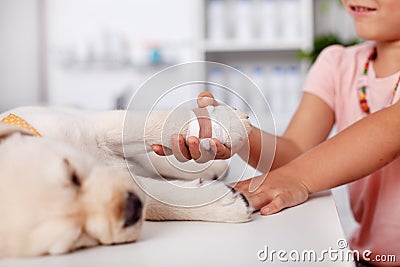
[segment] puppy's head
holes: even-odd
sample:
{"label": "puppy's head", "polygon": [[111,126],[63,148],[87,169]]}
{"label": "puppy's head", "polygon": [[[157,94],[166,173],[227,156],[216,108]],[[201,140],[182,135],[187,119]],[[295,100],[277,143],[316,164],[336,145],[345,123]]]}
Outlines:
{"label": "puppy's head", "polygon": [[111,244],[129,242],[136,240],[140,232],[144,210],[144,196],[135,184],[128,172],[99,164],[90,156],[77,151],[65,144],[50,139],[31,136],[28,132],[16,127],[0,124],[0,257],[16,257],[63,253],[71,251],[77,248],[92,246],[99,244]]}

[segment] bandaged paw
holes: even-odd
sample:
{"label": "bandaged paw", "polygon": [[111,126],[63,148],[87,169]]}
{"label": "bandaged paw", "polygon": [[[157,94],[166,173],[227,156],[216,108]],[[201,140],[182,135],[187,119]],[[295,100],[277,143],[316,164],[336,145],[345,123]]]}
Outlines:
{"label": "bandaged paw", "polygon": [[210,141],[213,137],[229,148],[233,149],[247,139],[248,132],[250,131],[250,124],[248,120],[248,116],[244,113],[235,110],[228,106],[209,106],[205,108],[197,108],[192,111],[190,122],[189,122],[186,134],[186,140],[192,136],[199,138],[201,147],[206,150],[211,150]]}

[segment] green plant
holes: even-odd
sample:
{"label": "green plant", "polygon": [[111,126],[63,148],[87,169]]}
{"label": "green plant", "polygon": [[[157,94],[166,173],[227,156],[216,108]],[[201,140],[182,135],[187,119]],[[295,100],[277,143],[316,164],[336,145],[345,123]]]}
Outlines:
{"label": "green plant", "polygon": [[309,52],[301,51],[299,53],[299,57],[302,59],[306,59],[310,61],[312,63],[314,63],[316,59],[322,50],[327,47],[331,45],[338,44],[345,46],[356,45],[354,44],[360,43],[360,40],[356,38],[348,41],[342,41],[340,37],[335,34],[329,33],[331,34],[327,34],[319,36],[314,39],[314,46],[313,50]]}

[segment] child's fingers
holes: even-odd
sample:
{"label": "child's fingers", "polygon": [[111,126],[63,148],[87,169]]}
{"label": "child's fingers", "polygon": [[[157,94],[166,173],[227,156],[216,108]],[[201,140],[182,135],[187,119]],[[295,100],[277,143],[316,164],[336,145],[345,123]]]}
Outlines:
{"label": "child's fingers", "polygon": [[284,195],[283,194],[279,194],[275,196],[270,203],[264,206],[260,211],[261,215],[270,215],[278,212],[285,208],[289,207],[288,202],[288,201]]}
{"label": "child's fingers", "polygon": [[242,181],[240,181],[229,185],[231,186],[235,188],[235,189],[240,191],[244,193],[244,192],[248,191],[249,185],[249,184],[251,181],[251,179],[247,179]]}
{"label": "child's fingers", "polygon": [[197,137],[192,136],[187,139],[187,140],[189,151],[192,158],[192,159],[197,160],[201,157],[201,154],[199,146],[200,146],[200,143]]}
{"label": "child's fingers", "polygon": [[165,156],[165,154],[162,148],[162,145],[152,144],[154,145],[151,145],[152,150],[158,155],[161,156]]}
{"label": "child's fingers", "polygon": [[199,147],[201,155],[196,161],[196,162],[201,163],[205,163],[211,160],[213,160],[215,159],[215,155],[214,151],[209,149],[205,149],[201,144]]}
{"label": "child's fingers", "polygon": [[158,144],[154,144],[150,147],[152,147],[152,149],[157,155],[162,156],[167,156],[172,155],[172,150],[168,148]]}
{"label": "child's fingers", "polygon": [[[235,189],[241,191],[255,210],[260,210],[261,215],[270,215],[278,212],[284,209],[298,205],[304,202],[308,199],[309,192],[306,186],[294,179],[287,177],[282,178],[275,176],[270,176],[265,179],[265,176],[258,176],[251,179],[239,182],[235,185]],[[251,183],[255,180],[261,180],[263,181],[259,188],[255,190],[251,190]]]}
{"label": "child's fingers", "polygon": [[242,193],[246,198],[255,211],[258,210],[270,201],[273,198],[268,194],[271,192],[264,193],[266,192],[260,192],[256,193],[252,192],[249,191],[250,185],[254,178],[250,179],[249,179],[235,183],[230,185],[234,187],[234,188]]}
{"label": "child's fingers", "polygon": [[172,152],[177,160],[181,162],[185,162],[191,159],[191,157],[189,151],[186,146],[184,137],[183,136],[179,134],[174,134],[176,135],[171,136],[171,146]]}
{"label": "child's fingers", "polygon": [[197,100],[197,103],[200,108],[203,108],[209,106],[217,106],[218,104],[217,100],[216,102],[213,96],[210,92],[206,91],[199,93]]}
{"label": "child's fingers", "polygon": [[227,159],[231,157],[232,156],[231,149],[228,148],[221,143],[218,139],[214,138],[213,137],[210,141],[210,146],[216,157],[216,159]]}
{"label": "child's fingers", "polygon": [[273,197],[271,201],[260,209],[260,213],[263,215],[270,215],[279,212],[284,209],[287,208],[299,205],[300,204],[305,202],[308,198],[308,192],[302,190],[296,189],[298,190],[292,189],[291,193],[283,192],[278,193]]}

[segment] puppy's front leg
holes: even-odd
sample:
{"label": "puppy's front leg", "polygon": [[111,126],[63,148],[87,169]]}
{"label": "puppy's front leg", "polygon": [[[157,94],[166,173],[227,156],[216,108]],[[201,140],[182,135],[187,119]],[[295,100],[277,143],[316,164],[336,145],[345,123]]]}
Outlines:
{"label": "puppy's front leg", "polygon": [[[216,107],[210,107],[191,110],[183,109],[178,109],[171,111],[151,111],[143,117],[143,114],[128,111],[125,120],[124,134],[125,148],[130,144],[136,143],[140,139],[150,150],[150,146],[154,144],[161,144],[166,147],[171,148],[171,136],[175,134],[181,134],[185,137],[194,136],[198,137],[202,139],[216,138],[223,144],[233,149],[247,139],[251,126],[248,120],[248,116],[241,112],[234,110],[228,106],[218,106]],[[141,126],[144,131],[141,132],[136,128]],[[205,143],[201,142],[202,146]],[[209,150],[209,148],[204,149]]]}
{"label": "puppy's front leg", "polygon": [[251,214],[253,210],[244,196],[230,187],[219,181],[200,181],[202,180],[186,181],[177,180],[168,182],[147,178],[139,178],[139,182],[147,193],[149,197],[146,213],[146,220],[191,220],[202,221],[225,222],[235,223],[251,221]]}
{"label": "puppy's front leg", "polygon": [[[217,138],[224,144],[232,148],[245,140],[250,129],[250,124],[247,119],[247,115],[232,109],[226,106],[220,106],[216,107],[208,107],[200,110],[206,116],[201,117],[192,110],[184,109],[169,111],[153,111],[145,112],[127,111],[124,123],[122,143],[118,138],[118,131],[108,130],[109,136],[105,142],[115,154],[125,158],[133,164],[141,166],[133,169],[142,170],[136,174],[146,176],[146,168],[148,168],[148,174],[152,176],[157,165],[166,167],[166,164],[157,164],[157,158],[154,163],[154,157],[146,157],[147,152],[153,153],[151,149],[151,145],[158,144],[171,148],[171,135],[179,133],[188,138],[192,134],[202,137],[202,133],[206,138],[214,137]],[[174,171],[172,168],[161,168],[158,172],[165,176]],[[203,130],[200,120],[207,120],[207,131]],[[180,177],[181,172],[176,175],[171,175],[171,177]],[[118,144],[118,140],[120,145],[112,145]],[[204,132],[207,132],[206,136]]]}
{"label": "puppy's front leg", "polygon": [[133,156],[139,153],[146,153],[151,151],[151,145],[156,144],[161,144],[167,147],[171,148],[171,135],[179,133],[186,134],[187,128],[187,124],[191,119],[190,110],[184,110],[166,111],[152,110],[154,111],[145,112],[127,111],[124,123],[123,136],[123,141],[125,156]]}
{"label": "puppy's front leg", "polygon": [[164,111],[131,111],[119,111],[101,112],[93,114],[91,118],[100,129],[99,131],[98,144],[105,154],[111,154],[121,158],[126,157],[133,160],[140,154],[144,155],[151,151],[151,144],[162,144],[167,147],[171,147],[169,133],[177,133],[180,131],[185,132],[184,125],[190,118],[190,110],[183,110],[178,112]]}

